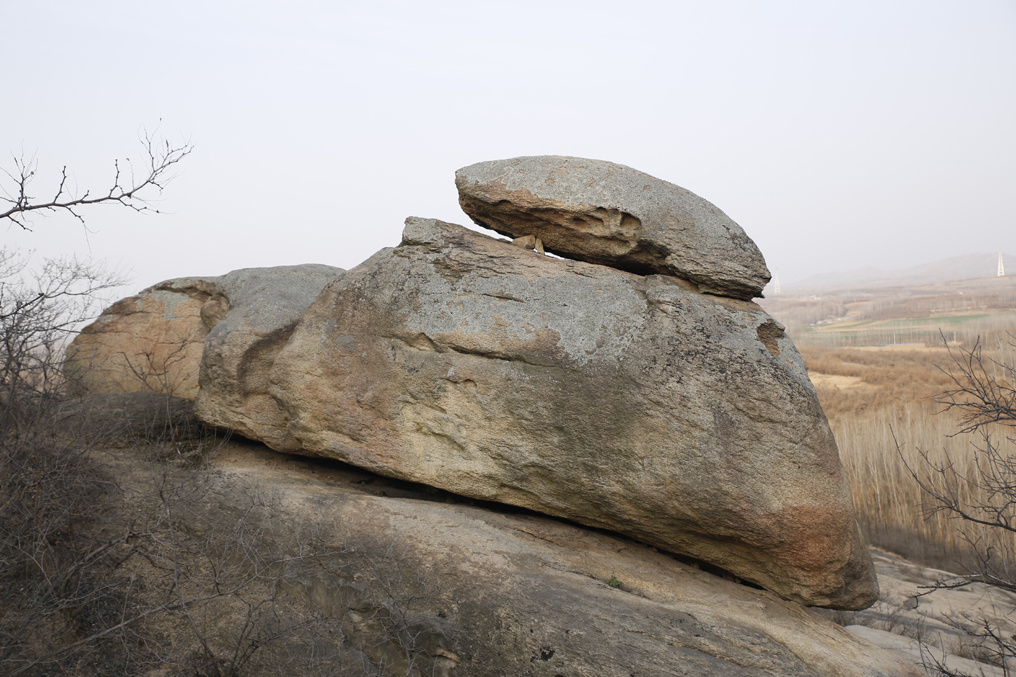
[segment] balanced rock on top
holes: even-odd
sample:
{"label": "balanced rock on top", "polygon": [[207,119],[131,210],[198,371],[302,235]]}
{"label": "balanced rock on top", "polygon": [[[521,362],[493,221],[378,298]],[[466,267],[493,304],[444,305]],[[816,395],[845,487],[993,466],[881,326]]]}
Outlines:
{"label": "balanced rock on top", "polygon": [[629,535],[643,542],[710,562],[787,598],[811,605],[862,608],[874,601],[877,589],[870,559],[860,535],[834,441],[800,357],[780,325],[752,302],[701,293],[689,282],[665,275],[642,276],[599,265],[547,257],[458,226],[433,220],[409,218],[400,247],[381,251],[327,286],[307,310],[271,366],[268,391],[286,417],[283,426],[261,438],[280,450],[332,457],[385,475],[438,487],[462,495],[519,506]]}
{"label": "balanced rock on top", "polygon": [[625,166],[603,161],[561,156],[535,156],[476,163],[455,172],[461,208],[478,224],[514,238],[531,235],[541,240],[547,251],[567,257],[639,273],[660,273],[686,278],[708,293],[747,299],[758,297],[771,276],[756,245],[733,220],[712,204],[685,189]]}

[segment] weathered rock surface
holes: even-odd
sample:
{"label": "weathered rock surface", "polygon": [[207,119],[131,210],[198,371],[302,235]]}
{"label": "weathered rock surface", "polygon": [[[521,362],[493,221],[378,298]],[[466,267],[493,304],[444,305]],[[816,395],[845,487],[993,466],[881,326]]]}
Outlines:
{"label": "weathered rock surface", "polygon": [[[250,380],[260,378],[258,360],[276,337],[285,336],[323,286],[342,273],[342,269],[316,264],[237,270],[222,276],[180,278],[159,283],[106,309],[95,322],[83,329],[69,347],[65,368],[75,391],[80,394],[107,394],[152,391],[194,400],[198,395],[202,359],[214,378],[205,378],[203,403],[208,421],[214,421],[216,407],[231,406],[237,409],[241,400],[252,417],[265,406],[259,400],[245,400]],[[220,367],[225,355],[234,358],[233,366],[242,373]]]}
{"label": "weathered rock surface", "polygon": [[83,329],[68,348],[65,370],[73,390],[81,394],[107,394],[152,391],[193,399],[198,391],[198,370],[208,326],[202,320],[202,308],[214,292],[214,284],[200,278],[181,278],[160,283],[144,290],[135,296],[122,299],[108,308],[91,324]]}
{"label": "weathered rock surface", "polygon": [[[274,497],[272,522],[281,534],[291,534],[294,552],[308,548],[298,535],[312,532],[320,550],[339,554],[311,558],[288,572],[289,590],[341,620],[334,637],[337,645],[341,636],[402,675],[405,667],[398,659],[412,649],[421,674],[480,677],[514,675],[588,677],[628,677],[634,675],[682,675],[698,677],[919,677],[910,661],[856,637],[811,610],[701,570],[622,537],[592,531],[543,516],[472,506],[424,488],[386,481],[353,468],[312,464],[233,443],[211,460],[213,502],[191,510],[199,524],[231,522],[244,513],[251,485]],[[411,619],[407,634],[416,638],[411,648],[380,632],[376,622],[390,613]]]}
{"label": "weathered rock surface", "polygon": [[308,264],[295,266],[244,269],[231,272],[215,280],[215,294],[205,306],[211,318],[201,363],[199,380],[200,388],[194,408],[204,423],[228,427],[250,438],[263,440],[275,446],[284,445],[284,440],[273,438],[273,432],[286,423],[276,403],[267,393],[270,370],[277,352],[288,339],[304,311],[326,285],[343,273],[342,269],[323,265]]}
{"label": "weathered rock surface", "polygon": [[[276,449],[334,457],[381,474],[427,484],[467,496],[525,507],[633,536],[643,542],[709,562],[788,598],[810,605],[862,608],[878,593],[870,558],[860,538],[833,438],[799,355],[778,324],[754,303],[699,293],[693,285],[671,276],[641,276],[583,262],[552,259],[451,224],[409,218],[401,247],[385,250],[333,281],[312,304],[275,359],[267,389],[285,414],[274,429],[255,434]],[[242,413],[236,421],[223,416],[215,424],[242,429]]]}
{"label": "weathered rock surface", "polygon": [[478,224],[512,237],[536,236],[550,253],[636,272],[676,275],[694,282],[702,291],[747,299],[758,296],[771,276],[757,247],[738,225],[714,205],[683,188],[622,165],[603,161],[557,156],[535,156],[477,163],[455,172],[462,209]]}

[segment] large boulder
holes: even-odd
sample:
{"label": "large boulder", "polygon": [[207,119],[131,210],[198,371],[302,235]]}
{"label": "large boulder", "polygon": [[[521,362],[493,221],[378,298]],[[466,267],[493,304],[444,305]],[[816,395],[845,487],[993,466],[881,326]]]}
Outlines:
{"label": "large boulder", "polygon": [[[673,276],[642,276],[588,263],[550,258],[448,223],[410,218],[399,247],[382,251],[325,287],[275,357],[266,389],[282,409],[255,436],[277,449],[333,457],[388,476],[420,482],[471,497],[520,506],[623,533],[663,549],[701,559],[796,602],[857,609],[872,603],[878,593],[871,561],[860,536],[832,434],[796,349],[777,323],[753,302],[699,293],[695,285]],[[216,424],[242,429],[244,413],[225,410]]]}
{"label": "large boulder", "polygon": [[603,161],[557,156],[535,156],[477,163],[455,172],[461,207],[478,224],[512,237],[536,236],[547,251],[578,260],[598,263],[635,272],[670,274],[690,280],[705,292],[747,299],[759,296],[771,276],[757,247],[738,225],[714,205],[683,188],[622,165]]}
{"label": "large boulder", "polygon": [[[93,323],[83,329],[68,348],[65,369],[76,394],[105,394],[152,391],[193,400],[198,397],[201,370],[213,375],[202,377],[204,396],[199,399],[207,418],[214,421],[216,408],[231,406],[253,412],[265,407],[260,401],[246,397],[252,379],[262,378],[257,371],[259,356],[271,352],[269,346],[276,337],[283,341],[304,310],[325,285],[344,271],[338,268],[318,264],[242,269],[221,276],[180,278],[159,283],[110,306]],[[224,355],[233,358],[232,368],[221,366]]]}

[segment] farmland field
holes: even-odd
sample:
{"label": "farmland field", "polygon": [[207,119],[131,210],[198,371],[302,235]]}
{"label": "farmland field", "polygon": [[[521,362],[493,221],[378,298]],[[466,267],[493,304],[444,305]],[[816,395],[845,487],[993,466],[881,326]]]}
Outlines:
{"label": "farmland field", "polygon": [[969,344],[981,336],[982,342],[1001,335],[1016,326],[1016,276],[945,283],[920,287],[829,292],[821,295],[780,295],[761,300],[761,305],[784,324],[798,346],[814,345],[829,348],[918,344],[941,345],[943,334],[948,341]]}

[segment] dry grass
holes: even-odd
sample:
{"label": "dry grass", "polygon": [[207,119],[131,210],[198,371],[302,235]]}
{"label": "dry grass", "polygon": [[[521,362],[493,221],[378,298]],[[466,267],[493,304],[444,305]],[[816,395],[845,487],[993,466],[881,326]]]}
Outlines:
{"label": "dry grass", "polygon": [[[987,490],[977,482],[975,445],[982,441],[977,436],[957,435],[957,419],[933,399],[953,384],[946,372],[952,363],[947,348],[850,348],[828,349],[805,346],[801,350],[839,445],[841,458],[850,484],[861,527],[872,544],[928,565],[959,572],[971,563],[970,542],[996,543],[998,530],[963,522],[937,510],[911,475],[911,468],[927,481],[939,481],[927,463],[943,464],[951,460],[962,478],[953,488],[970,504],[987,499]],[[1016,552],[1016,539],[1009,537],[1002,545],[1010,552]]]}
{"label": "dry grass", "polygon": [[848,348],[830,349],[811,346],[801,346],[800,351],[805,360],[825,411],[831,422],[873,415],[877,412],[893,409],[904,403],[926,403],[951,385],[950,377],[939,368],[948,365],[950,358],[946,348]]}

